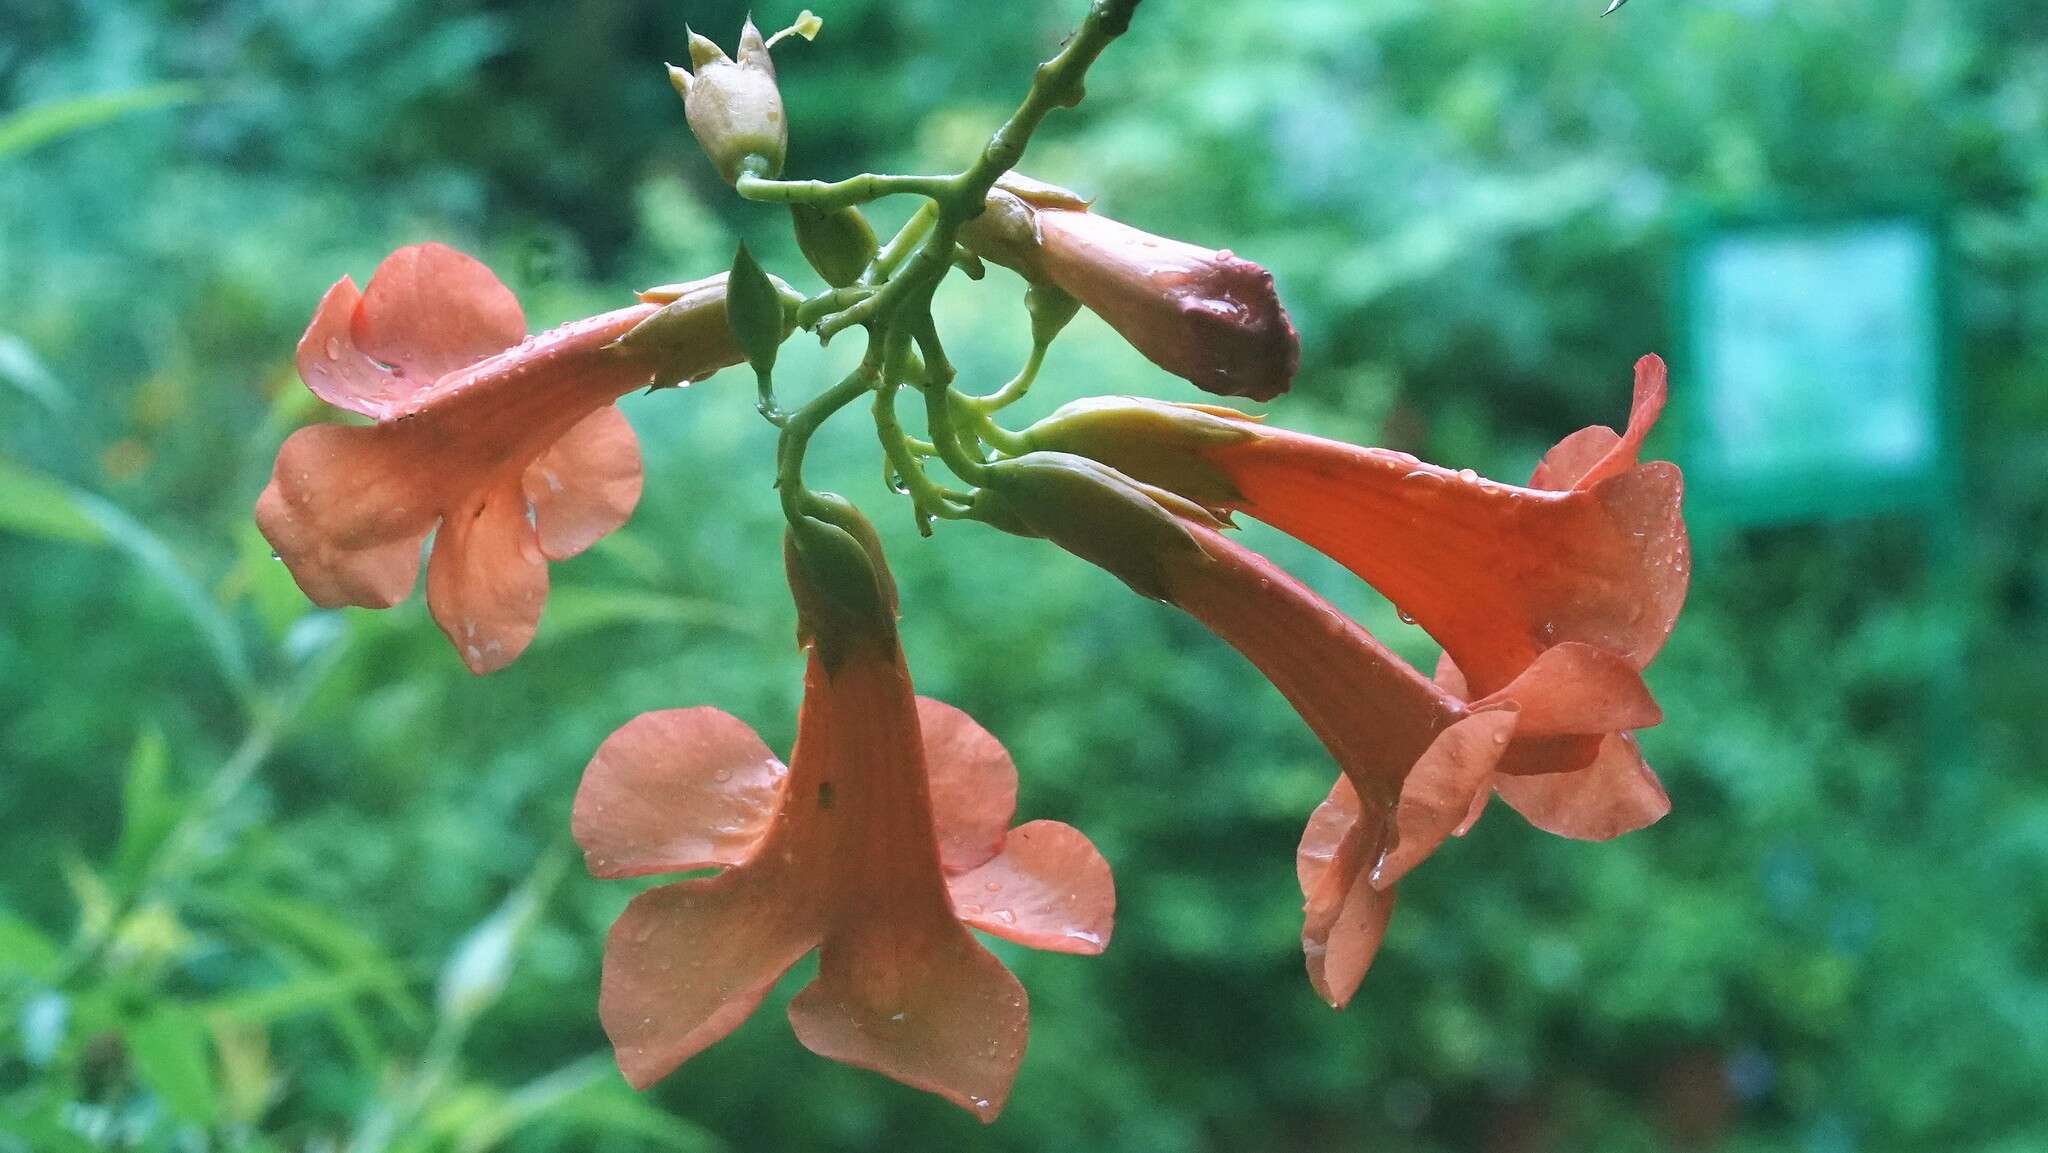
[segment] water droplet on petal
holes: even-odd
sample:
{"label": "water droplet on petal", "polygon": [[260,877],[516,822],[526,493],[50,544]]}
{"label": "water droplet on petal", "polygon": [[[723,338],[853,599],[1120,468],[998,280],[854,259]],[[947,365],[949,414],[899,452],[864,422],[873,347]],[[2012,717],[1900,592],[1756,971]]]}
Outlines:
{"label": "water droplet on petal", "polygon": [[340,357],[340,345],[337,337],[329,337],[325,342],[325,354],[330,361],[338,361]]}

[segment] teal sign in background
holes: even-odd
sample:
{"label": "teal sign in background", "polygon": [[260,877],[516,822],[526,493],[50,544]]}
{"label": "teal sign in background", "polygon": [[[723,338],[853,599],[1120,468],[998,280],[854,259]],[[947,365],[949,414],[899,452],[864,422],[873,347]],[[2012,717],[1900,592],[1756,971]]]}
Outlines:
{"label": "teal sign in background", "polygon": [[1690,401],[1688,472],[1698,497],[1690,511],[1737,522],[1772,521],[1922,507],[1942,499],[1950,456],[1939,284],[1939,247],[1930,228],[1912,219],[1734,228],[1711,232],[1695,242],[1688,265],[1690,375],[1678,388]]}

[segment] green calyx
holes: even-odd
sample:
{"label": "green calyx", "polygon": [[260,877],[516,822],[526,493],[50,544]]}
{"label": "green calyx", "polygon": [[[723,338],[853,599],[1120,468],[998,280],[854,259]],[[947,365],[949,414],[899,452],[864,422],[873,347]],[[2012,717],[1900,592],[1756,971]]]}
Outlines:
{"label": "green calyx", "polygon": [[1170,601],[1170,574],[1175,566],[1204,563],[1208,556],[1191,534],[1190,527],[1221,528],[1225,524],[1206,509],[1170,493],[1135,480],[1097,461],[1067,453],[1034,452],[990,465],[977,504],[977,515],[1003,531],[1046,538],[1113,574],[1143,597]]}
{"label": "green calyx", "polygon": [[857,283],[879,253],[879,243],[873,230],[857,207],[824,209],[796,202],[790,206],[794,232],[799,248],[812,268],[829,284],[836,288],[845,288]]}
{"label": "green calyx", "polygon": [[1264,435],[1256,419],[1220,406],[1181,404],[1130,397],[1098,397],[1072,402],[1019,433],[1020,440],[1031,449],[1075,454],[1098,461],[1138,481],[1163,488],[1211,509],[1228,509],[1242,498],[1229,473],[1206,454],[1215,447],[1246,442]]}

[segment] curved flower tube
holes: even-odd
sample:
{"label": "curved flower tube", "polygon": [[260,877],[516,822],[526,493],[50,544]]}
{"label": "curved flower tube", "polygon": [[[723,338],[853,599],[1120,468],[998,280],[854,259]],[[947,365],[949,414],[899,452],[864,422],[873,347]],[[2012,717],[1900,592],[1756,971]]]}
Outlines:
{"label": "curved flower tube", "polygon": [[1235,255],[1159,237],[1088,211],[1089,202],[1070,191],[1011,173],[988,194],[985,212],[962,229],[961,241],[973,251],[1036,282],[1053,284],[1090,308],[1151,362],[1211,393],[1269,400],[1289,390],[1299,359],[1299,339],[1265,268]]}
{"label": "curved flower tube", "polygon": [[[1221,523],[1199,506],[1131,480],[1091,459],[1036,451],[992,466],[983,502],[984,517],[1009,531],[1043,537],[1115,574],[1141,594],[1181,607],[1249,659],[1292,704],[1344,772],[1331,810],[1313,821],[1300,854],[1306,909],[1303,943],[1312,985],[1331,1004],[1341,1007],[1355,991],[1377,947],[1397,880],[1429,854],[1465,817],[1471,791],[1481,786],[1517,742],[1654,725],[1660,717],[1634,669],[1608,652],[1575,643],[1558,646],[1499,692],[1468,703],[1417,673],[1351,620],[1269,560],[1223,536]],[[1417,777],[1432,784],[1424,790],[1403,787]]]}
{"label": "curved flower tube", "polygon": [[638,440],[613,400],[648,383],[701,377],[741,359],[724,321],[724,276],[698,282],[666,309],[643,304],[580,320],[529,338],[517,299],[480,262],[436,243],[397,249],[381,263],[363,292],[346,276],[325,294],[297,348],[301,379],[325,402],[375,421],[367,427],[317,423],[288,437],[255,510],[258,526],[308,597],[321,606],[390,607],[406,597],[417,582],[422,541],[439,526],[427,566],[427,599],[432,615],[473,673],[488,673],[514,660],[534,634],[548,586],[546,562],[573,556],[625,522],[637,502],[642,486]]}
{"label": "curved flower tube", "polygon": [[593,875],[616,878],[717,867],[718,875],[660,886],[636,897],[610,930],[605,955],[599,1011],[625,1077],[643,1088],[739,1026],[791,964],[818,947],[819,974],[788,1007],[797,1037],[810,1050],[942,1096],[989,1122],[1003,1107],[1026,1044],[1026,993],[1005,967],[973,938],[969,926],[1033,948],[1072,953],[1100,953],[1110,936],[1115,896],[1108,866],[1082,833],[1060,822],[1037,820],[1012,829],[1018,774],[1001,744],[956,708],[913,696],[894,626],[893,597],[863,521],[849,534],[812,521],[819,547],[792,540],[787,557],[810,654],[796,744],[787,769],[743,723],[712,709],[683,709],[642,715],[608,738],[589,764],[574,804],[573,829]]}
{"label": "curved flower tube", "polygon": [[[1637,362],[1634,404],[1625,434],[1599,427],[1579,431],[1551,451],[1528,487],[1505,485],[1420,462],[1410,455],[1261,426],[1233,410],[1122,398],[1071,405],[1025,432],[1034,447],[1081,453],[1220,511],[1243,511],[1318,549],[1370,583],[1444,646],[1449,662],[1441,679],[1460,697],[1482,697],[1503,689],[1555,645],[1577,642],[1614,654],[1643,669],[1669,636],[1685,596],[1690,565],[1679,470],[1667,462],[1637,463],[1639,448],[1665,402],[1664,363],[1653,355]],[[1502,795],[1540,827],[1567,835],[1603,839],[1653,822],[1669,810],[1668,799],[1624,732],[1523,742],[1499,765]]]}

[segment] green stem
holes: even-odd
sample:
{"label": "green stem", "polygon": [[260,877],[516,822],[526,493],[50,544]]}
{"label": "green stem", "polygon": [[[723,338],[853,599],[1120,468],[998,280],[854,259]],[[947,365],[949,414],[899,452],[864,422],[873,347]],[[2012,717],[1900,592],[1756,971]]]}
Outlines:
{"label": "green stem", "polygon": [[869,286],[890,279],[903,261],[930,232],[937,219],[936,205],[928,201],[920,206],[901,228],[880,250],[861,279],[861,284]]}
{"label": "green stem", "polygon": [[1026,364],[1016,376],[996,391],[986,395],[968,398],[970,405],[984,415],[996,412],[1023,398],[1034,382],[1041,368],[1049,345],[1042,343],[1035,343]]}
{"label": "green stem", "polygon": [[787,204],[800,203],[823,209],[857,206],[889,195],[911,194],[933,197],[945,194],[951,185],[947,178],[866,173],[833,182],[810,180],[774,180],[743,172],[735,183],[736,192],[743,198],[758,202]]}
{"label": "green stem", "polygon": [[800,521],[814,498],[802,481],[802,466],[810,438],[829,417],[880,383],[879,365],[871,346],[869,356],[840,382],[811,400],[789,415],[778,440],[776,488],[786,517],[793,524]]}

